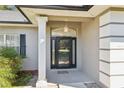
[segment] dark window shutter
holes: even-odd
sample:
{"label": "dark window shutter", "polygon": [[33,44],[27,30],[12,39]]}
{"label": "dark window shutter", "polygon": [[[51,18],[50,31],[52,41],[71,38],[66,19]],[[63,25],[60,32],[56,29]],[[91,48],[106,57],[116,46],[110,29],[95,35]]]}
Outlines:
{"label": "dark window shutter", "polygon": [[26,56],[26,35],[24,34],[20,34],[20,53],[21,57],[25,58]]}

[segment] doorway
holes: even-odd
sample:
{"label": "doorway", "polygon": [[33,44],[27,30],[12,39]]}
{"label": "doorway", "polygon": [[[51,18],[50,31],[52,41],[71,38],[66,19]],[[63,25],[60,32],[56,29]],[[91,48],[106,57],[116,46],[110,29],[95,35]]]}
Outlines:
{"label": "doorway", "polygon": [[52,53],[51,58],[51,68],[54,69],[70,68],[76,68],[76,38],[74,37],[62,37],[58,36],[60,37],[51,37],[51,55]]}

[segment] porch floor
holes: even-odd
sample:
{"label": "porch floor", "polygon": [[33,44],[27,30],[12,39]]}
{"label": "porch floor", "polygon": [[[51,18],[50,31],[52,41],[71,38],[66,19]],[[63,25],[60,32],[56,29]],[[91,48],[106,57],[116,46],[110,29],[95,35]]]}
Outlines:
{"label": "porch floor", "polygon": [[[82,72],[78,71],[69,71],[69,73],[66,72],[62,73],[59,72],[59,73],[56,71],[57,72],[53,71],[52,73],[46,74],[48,75],[47,77],[48,85],[47,83],[47,88],[99,88],[99,86],[92,80],[86,75]],[[22,86],[25,88],[29,88],[36,87],[35,84],[36,86],[37,79],[37,75],[34,75],[33,77],[27,85],[28,86]]]}
{"label": "porch floor", "polygon": [[60,85],[59,86],[64,88],[65,87],[78,87],[79,89],[79,87],[83,88],[87,87],[83,84],[86,83],[96,83],[91,79],[84,73],[80,71],[72,71],[60,73],[56,71],[53,71],[49,73],[47,77],[48,82],[52,83],[56,83]]}

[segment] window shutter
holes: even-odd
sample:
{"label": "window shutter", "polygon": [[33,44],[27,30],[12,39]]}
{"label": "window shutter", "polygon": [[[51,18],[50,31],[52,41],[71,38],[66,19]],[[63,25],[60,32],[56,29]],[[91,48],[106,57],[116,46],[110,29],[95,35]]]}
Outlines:
{"label": "window shutter", "polygon": [[20,34],[20,53],[21,57],[25,58],[26,56],[26,35],[24,34]]}

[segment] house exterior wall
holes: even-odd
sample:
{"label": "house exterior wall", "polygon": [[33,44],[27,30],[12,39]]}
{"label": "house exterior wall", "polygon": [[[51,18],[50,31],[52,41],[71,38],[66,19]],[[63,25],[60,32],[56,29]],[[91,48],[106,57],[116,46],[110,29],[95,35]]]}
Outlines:
{"label": "house exterior wall", "polygon": [[[52,77],[48,77],[49,74],[53,72],[62,71],[74,71],[76,70],[84,72],[92,79],[96,81],[97,84],[100,84],[100,82],[107,87],[124,87],[124,10],[114,11],[115,10],[111,10],[99,17],[94,18],[94,20],[90,20],[89,22],[81,22],[83,23],[75,22],[68,22],[68,26],[77,29],[77,68],[69,69],[51,69],[51,56],[50,49],[51,51],[50,43],[51,45],[50,38],[51,34],[50,32],[52,27],[63,27],[65,26],[65,22],[50,21],[47,23],[46,38],[46,56],[47,54],[46,63],[46,74],[48,79]],[[22,27],[16,26],[0,26],[0,34],[26,34],[26,55],[27,57],[22,61],[24,61],[23,66],[23,70],[37,70],[38,68],[38,28],[36,27],[26,27],[20,26]],[[1,15],[0,21],[20,21],[24,22],[28,21],[18,12],[12,11],[7,11],[6,14],[3,10],[0,15]],[[8,19],[8,14],[10,14],[10,16]]]}
{"label": "house exterior wall", "polygon": [[37,70],[37,59],[38,61],[37,54],[38,56],[37,51],[38,47],[37,44],[38,46],[37,41],[37,28],[35,28],[29,27],[31,28],[27,27],[13,27],[3,26],[5,27],[1,26],[0,27],[0,34],[26,34],[26,58],[22,61],[24,61],[23,64],[23,70]]}
{"label": "house exterior wall", "polygon": [[110,87],[124,87],[124,16],[124,12],[123,10],[119,11],[115,10],[116,11],[112,10],[114,11],[110,11],[104,14],[100,17],[100,36],[99,34],[100,41],[99,39],[100,45],[99,44],[100,50],[100,55],[99,57],[100,61],[100,80],[105,86]]}
{"label": "house exterior wall", "polygon": [[[70,27],[79,29],[77,31],[77,68],[67,69],[51,69],[51,58],[50,54],[51,56],[50,49],[51,49],[50,44],[51,44],[50,40],[51,32],[50,34],[51,28],[56,27],[64,27],[65,26],[65,22],[60,22],[50,21],[49,23],[48,21],[47,28],[47,51],[46,49],[47,53],[47,68],[46,66],[47,71],[47,75],[53,72],[61,71],[65,70],[63,71],[67,70],[65,71],[71,71],[69,70],[73,71],[77,70],[81,70],[82,67],[81,62],[82,62],[81,58],[80,54],[81,56],[80,48],[81,50],[80,43],[80,36],[79,38],[81,24],[77,22],[69,22],[68,25]],[[50,77],[47,76],[48,80]]]}
{"label": "house exterior wall", "polygon": [[98,43],[99,39],[99,18],[97,17],[95,18],[93,18],[95,19],[89,22],[83,23],[82,23],[81,27],[81,31],[80,38],[81,36],[80,43],[81,49],[81,53],[80,57],[81,55],[82,65],[81,63],[82,67],[82,71],[84,72],[92,79],[98,84],[99,84],[99,58],[98,60],[99,56],[99,41]]}

